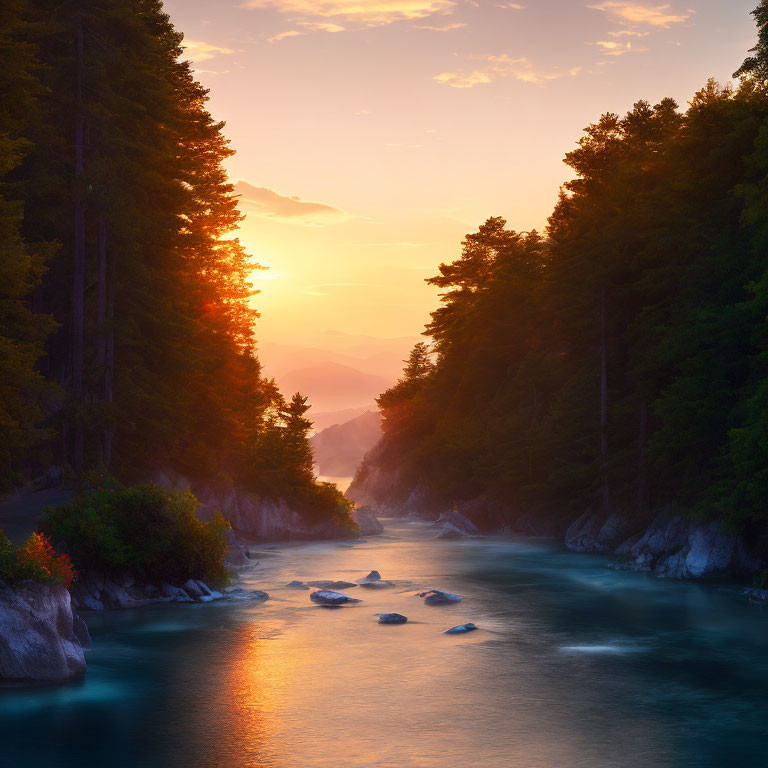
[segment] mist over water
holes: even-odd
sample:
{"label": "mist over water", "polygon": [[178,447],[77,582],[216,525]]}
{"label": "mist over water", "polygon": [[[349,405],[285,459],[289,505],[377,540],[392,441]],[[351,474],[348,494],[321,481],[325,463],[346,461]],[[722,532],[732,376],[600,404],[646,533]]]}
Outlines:
{"label": "mist over water", "polygon": [[[86,681],[63,687],[0,691],[0,764],[39,768],[91,767],[314,768],[711,768],[768,765],[768,610],[747,603],[736,587],[667,582],[642,574],[607,570],[607,558],[566,553],[549,544],[520,539],[433,540],[425,523],[386,521],[385,535],[357,544],[321,543],[262,547],[254,552],[260,562],[244,575],[244,588],[268,590],[272,599],[260,605],[246,596],[212,604],[170,605],[87,616],[94,640]],[[362,602],[331,610],[311,604],[308,592],[283,587],[293,579],[357,579],[373,569],[398,582],[394,589],[349,589]],[[462,604],[427,607],[413,592],[434,587],[462,594]],[[402,612],[410,619],[403,627],[378,625],[375,613]],[[446,636],[441,631],[469,620],[481,628],[467,636]]]}

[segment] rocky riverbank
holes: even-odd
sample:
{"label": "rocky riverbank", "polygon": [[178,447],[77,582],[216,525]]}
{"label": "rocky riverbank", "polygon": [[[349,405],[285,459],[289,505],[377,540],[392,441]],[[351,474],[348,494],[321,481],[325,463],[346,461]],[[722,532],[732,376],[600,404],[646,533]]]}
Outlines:
{"label": "rocky riverbank", "polygon": [[85,623],[75,611],[68,591],[62,586],[48,586],[32,581],[22,582],[12,588],[0,580],[0,683],[22,683],[63,682],[83,676],[86,670],[84,650],[90,647],[90,637]]}
{"label": "rocky riverbank", "polygon": [[[424,484],[418,483],[407,493],[392,491],[401,487],[396,471],[386,471],[379,466],[374,448],[347,492],[349,497],[380,514],[404,517],[412,516],[436,520],[437,535],[456,538],[479,533],[513,533],[559,539],[571,551],[613,554],[617,557],[613,567],[651,572],[662,577],[682,579],[732,578],[750,582],[753,574],[768,568],[768,540],[764,537],[747,535],[727,536],[717,522],[694,520],[664,509],[651,520],[640,520],[614,512],[585,512],[576,519],[542,518],[530,513],[521,514],[517,509],[496,499],[481,497],[458,505],[460,512],[445,512],[445,502],[440,503]],[[761,600],[766,590],[752,589],[751,596]]]}
{"label": "rocky riverbank", "polygon": [[199,517],[205,521],[219,510],[230,523],[236,534],[243,539],[254,542],[354,538],[357,534],[334,519],[315,524],[307,521],[297,508],[285,499],[260,497],[232,483],[222,482],[214,483],[189,477],[168,470],[155,473],[151,481],[163,487],[192,491],[200,502]]}

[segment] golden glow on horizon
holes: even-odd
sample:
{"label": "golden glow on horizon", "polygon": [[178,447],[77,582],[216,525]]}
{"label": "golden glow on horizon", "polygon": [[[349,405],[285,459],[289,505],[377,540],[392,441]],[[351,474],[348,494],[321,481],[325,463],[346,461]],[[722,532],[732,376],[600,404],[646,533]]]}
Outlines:
{"label": "golden glow on horizon", "polygon": [[187,53],[210,92],[212,113],[227,123],[225,131],[237,153],[228,163],[245,216],[239,237],[269,271],[253,276],[261,292],[254,300],[261,312],[258,340],[304,344],[309,333],[339,330],[385,337],[418,335],[437,296],[422,280],[459,254],[462,237],[490,216],[503,216],[514,229],[542,229],[568,171],[561,159],[575,144],[585,126],[607,111],[622,113],[641,97],[653,102],[670,95],[684,104],[710,75],[727,80],[754,42],[753,0],[545,0],[518,2],[471,0],[222,0],[166,0],[165,7],[186,37]]}

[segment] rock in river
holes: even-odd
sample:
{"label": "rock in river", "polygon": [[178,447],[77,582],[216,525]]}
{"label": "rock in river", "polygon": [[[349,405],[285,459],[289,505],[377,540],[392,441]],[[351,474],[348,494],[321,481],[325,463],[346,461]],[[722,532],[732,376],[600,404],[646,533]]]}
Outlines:
{"label": "rock in river", "polygon": [[351,513],[351,517],[359,525],[361,536],[367,536],[381,534],[383,531],[383,526],[377,518],[372,507],[368,506],[364,506],[354,509]]}
{"label": "rock in river", "polygon": [[444,634],[461,634],[473,631],[477,629],[477,627],[472,622],[464,624],[455,626],[449,629],[444,631]]}
{"label": "rock in river", "polygon": [[360,601],[345,594],[339,592],[328,590],[320,590],[310,595],[310,600],[320,605],[331,606],[341,605],[350,602],[358,602]]}
{"label": "rock in river", "polygon": [[308,586],[326,590],[337,590],[355,587],[357,585],[351,582],[340,580],[336,581],[330,580],[315,580],[306,582]]}
{"label": "rock in river", "polygon": [[430,590],[418,594],[417,596],[426,598],[424,601],[426,605],[442,605],[458,603],[462,601],[461,596],[454,594],[438,590]]}
{"label": "rock in river", "polygon": [[395,613],[382,613],[378,615],[378,624],[403,624],[407,623],[407,617],[401,614]]}
{"label": "rock in river", "polygon": [[367,576],[357,580],[357,584],[362,587],[375,589],[380,588],[386,588],[396,586],[393,582],[381,579],[381,576],[379,572],[374,570]]}
{"label": "rock in river", "polygon": [[309,585],[303,582],[297,580],[293,580],[284,586],[288,588],[306,590],[310,589]]}

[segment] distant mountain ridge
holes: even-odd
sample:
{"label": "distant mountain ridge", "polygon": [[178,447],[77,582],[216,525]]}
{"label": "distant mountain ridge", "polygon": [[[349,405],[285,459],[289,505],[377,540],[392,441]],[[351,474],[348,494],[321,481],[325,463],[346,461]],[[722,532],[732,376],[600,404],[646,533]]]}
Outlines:
{"label": "distant mountain ridge", "polygon": [[340,425],[352,420],[362,415],[367,411],[377,411],[376,403],[372,402],[364,406],[333,411],[321,411],[315,412],[314,408],[308,413],[308,417],[312,420],[315,432],[319,433],[324,430],[335,425]]}
{"label": "distant mountain ridge", "polygon": [[381,422],[379,413],[375,411],[366,411],[365,413],[342,424],[336,424],[316,434],[310,441],[315,455],[315,461],[320,475],[338,477],[351,477],[362,461],[363,457],[378,441],[381,435]]}
{"label": "distant mountain ridge", "polygon": [[333,411],[370,405],[377,396],[390,386],[391,382],[388,378],[365,373],[355,368],[334,362],[321,362],[312,365],[290,371],[276,379],[281,391],[288,399],[295,391],[308,395],[310,404],[318,411]]}

